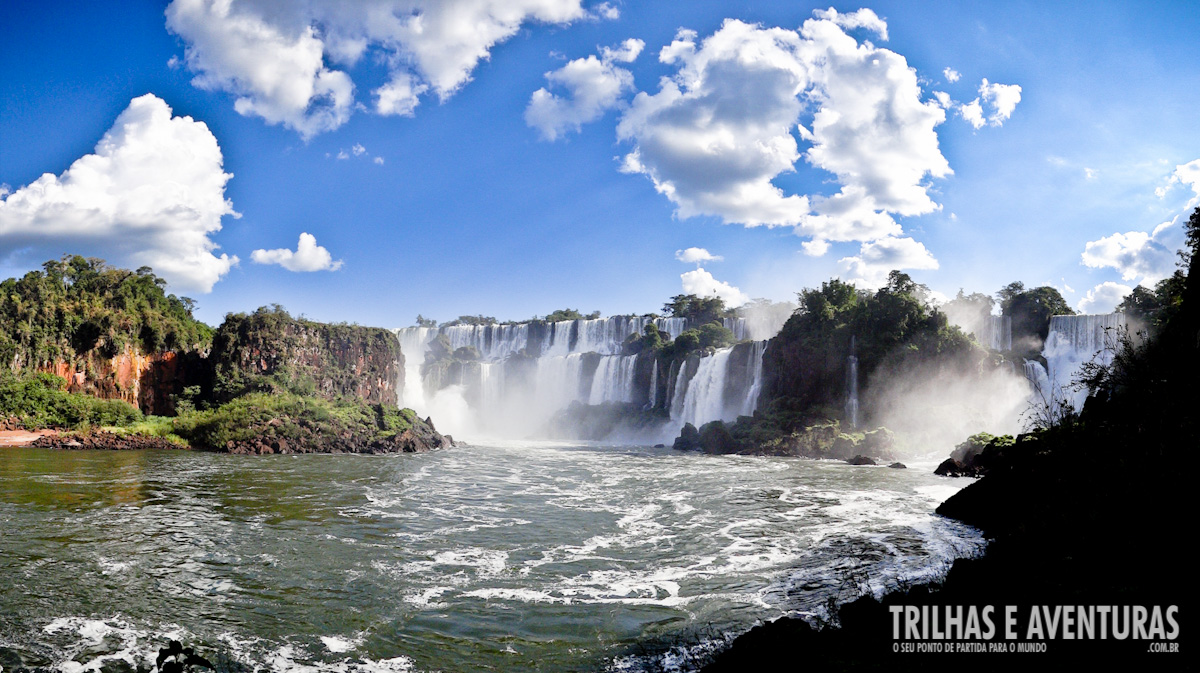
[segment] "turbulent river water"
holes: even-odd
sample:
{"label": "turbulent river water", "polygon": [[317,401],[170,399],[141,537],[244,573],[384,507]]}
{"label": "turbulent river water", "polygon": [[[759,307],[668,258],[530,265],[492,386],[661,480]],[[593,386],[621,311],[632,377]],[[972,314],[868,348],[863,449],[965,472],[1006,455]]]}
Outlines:
{"label": "turbulent river water", "polygon": [[976,531],[933,515],[935,506],[962,485],[919,469],[898,470],[810,460],[682,454],[666,449],[524,442],[466,447],[426,454],[382,456],[324,455],[246,457],[187,452],[73,452],[0,448],[0,667],[42,666],[68,672],[152,666],[156,650],[175,637],[229,669],[281,671],[534,671],[688,669],[705,650],[767,618],[822,610],[830,601],[942,573],[952,558],[977,552],[983,544]]}

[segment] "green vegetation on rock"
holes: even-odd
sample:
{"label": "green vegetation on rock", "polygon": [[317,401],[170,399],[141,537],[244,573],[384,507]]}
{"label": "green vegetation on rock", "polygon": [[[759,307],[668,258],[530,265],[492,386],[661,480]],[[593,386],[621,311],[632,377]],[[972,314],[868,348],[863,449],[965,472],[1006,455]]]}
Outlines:
{"label": "green vegetation on rock", "polygon": [[1075,311],[1067,304],[1057,289],[1047,286],[1043,286],[1027,290],[1022,282],[1014,282],[1001,289],[998,294],[1003,315],[1011,318],[1014,347],[1020,340],[1036,337],[1032,344],[1035,349],[1040,349],[1040,345],[1048,336],[1050,317],[1057,315],[1074,315]]}
{"label": "green vegetation on rock", "polygon": [[274,452],[293,451],[312,451],[314,447],[340,447],[344,450],[354,450],[393,438],[400,433],[412,429],[419,420],[412,410],[377,404],[371,405],[348,401],[333,401],[287,393],[249,393],[212,409],[184,414],[173,421],[174,432],[196,447],[211,450],[230,450],[250,446],[270,446]]}
{"label": "green vegetation on rock", "polygon": [[292,317],[280,305],[260,308],[252,314],[229,314],[214,336],[210,360],[212,371],[212,401],[222,403],[252,392],[287,393],[308,396],[315,395],[326,399],[357,398],[369,403],[385,402],[395,404],[403,374],[403,360],[397,339],[388,330],[354,325],[320,323]]}
{"label": "green vegetation on rock", "polygon": [[44,262],[42,271],[32,271],[19,279],[9,279],[0,283],[0,358],[12,372],[32,371],[54,361],[70,362],[80,357],[113,357],[129,346],[146,353],[175,349],[190,350],[205,348],[212,342],[213,329],[192,317],[194,301],[166,294],[163,289],[166,283],[147,266],[134,271],[111,268],[101,259],[65,255],[61,260]]}
{"label": "green vegetation on rock", "polygon": [[17,376],[5,371],[0,373],[0,418],[13,419],[23,428],[31,430],[47,428],[78,429],[106,426],[126,427],[141,422],[144,416],[138,409],[121,400],[106,400],[79,393],[69,393],[64,390],[66,381],[60,377],[43,373],[26,376]]}

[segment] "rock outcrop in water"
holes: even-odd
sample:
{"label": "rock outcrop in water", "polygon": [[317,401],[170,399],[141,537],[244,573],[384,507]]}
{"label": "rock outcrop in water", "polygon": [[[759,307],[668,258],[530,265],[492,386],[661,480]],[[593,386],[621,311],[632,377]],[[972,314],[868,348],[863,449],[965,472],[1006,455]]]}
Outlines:
{"label": "rock outcrop in water", "polygon": [[[879,435],[870,433],[852,441],[858,423],[864,428],[879,427],[880,409],[887,404],[888,382],[931,380],[938,376],[978,377],[1001,364],[924,300],[922,288],[904,274],[894,271],[885,287],[875,292],[863,291],[836,279],[801,293],[801,305],[778,334],[763,345],[754,405],[715,417],[732,422],[728,429],[735,452],[845,459],[861,454],[880,460],[893,460],[894,437],[888,432],[886,442],[877,445]],[[832,433],[823,428],[838,427]],[[851,433],[838,441],[841,433]]]}

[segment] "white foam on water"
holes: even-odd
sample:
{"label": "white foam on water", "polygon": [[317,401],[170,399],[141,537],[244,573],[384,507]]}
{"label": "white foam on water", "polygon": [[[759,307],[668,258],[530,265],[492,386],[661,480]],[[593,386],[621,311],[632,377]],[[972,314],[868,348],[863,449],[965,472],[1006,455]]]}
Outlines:
{"label": "white foam on water", "polygon": [[320,639],[325,646],[327,650],[333,653],[344,653],[356,648],[359,643],[339,636],[321,636]]}
{"label": "white foam on water", "polygon": [[503,600],[527,603],[553,603],[568,604],[572,601],[567,597],[555,596],[548,592],[529,589],[515,588],[486,588],[464,592],[462,596],[480,598],[487,600]]}
{"label": "white foam on water", "polygon": [[[154,631],[138,628],[121,618],[99,619],[80,617],[60,617],[54,619],[43,628],[44,633],[59,636],[77,636],[79,640],[65,644],[60,654],[61,658],[53,667],[64,673],[98,672],[112,662],[121,661],[135,668],[140,665],[148,668],[153,661],[158,647],[170,639],[179,640],[185,638],[185,632],[179,626],[167,625]],[[95,655],[94,650],[102,648],[112,651]],[[90,656],[87,660],[77,661],[80,656]]]}

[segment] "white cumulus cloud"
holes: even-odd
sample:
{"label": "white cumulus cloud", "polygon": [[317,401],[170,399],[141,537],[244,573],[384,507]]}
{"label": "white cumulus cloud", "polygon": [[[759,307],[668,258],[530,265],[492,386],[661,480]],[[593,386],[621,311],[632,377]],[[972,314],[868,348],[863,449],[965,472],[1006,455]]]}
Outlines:
{"label": "white cumulus cloud", "polygon": [[728,307],[737,307],[749,302],[751,298],[739,289],[725,282],[716,280],[706,269],[699,268],[681,274],[682,286],[684,293],[700,296],[715,296],[723,300]]}
{"label": "white cumulus cloud", "polygon": [[818,238],[802,242],[801,247],[804,254],[814,257],[820,257],[828,252],[830,245],[827,241]]}
{"label": "white cumulus cloud", "polygon": [[1185,244],[1184,221],[1200,202],[1200,159],[1188,163],[1178,165],[1166,185],[1155,190],[1156,195],[1163,198],[1166,190],[1175,184],[1185,184],[1196,194],[1187,204],[1183,213],[1159,225],[1150,233],[1137,231],[1117,233],[1086,243],[1081,262],[1090,268],[1111,268],[1119,271],[1123,280],[1128,281],[1137,280],[1140,285],[1149,287],[1172,274],[1178,261],[1177,251]]}
{"label": "white cumulus cloud", "polygon": [[[658,54],[661,62],[678,67],[674,76],[662,79],[657,93],[638,93],[618,126],[618,138],[635,146],[622,160],[621,171],[649,176],[658,191],[674,202],[679,218],[713,214],[727,223],[795,227],[798,234],[826,241],[869,241],[903,233],[893,216],[920,215],[940,208],[928,195],[928,179],[950,175],[951,169],[939,149],[935,127],[945,120],[945,111],[934,101],[923,101],[916,74],[900,54],[854,39],[844,29],[863,28],[886,40],[886,24],[869,10],[845,14],[820,10],[797,31],[762,27],[728,19],[717,32],[701,41],[695,31],[683,30]],[[841,190],[832,196],[784,193],[772,180],[794,171],[802,155],[811,166],[833,173]],[[810,147],[802,154],[792,131],[797,131]],[[803,113],[812,112],[811,130],[800,124]],[[808,250],[822,249],[815,242]]]}
{"label": "white cumulus cloud", "polygon": [[1136,231],[1113,234],[1085,244],[1085,250],[1082,255],[1082,264],[1092,268],[1113,268],[1120,272],[1122,279],[1128,281],[1138,279],[1140,284],[1150,286],[1172,274],[1178,259],[1176,252],[1184,243],[1183,227],[1177,219],[1159,225],[1150,233]]}
{"label": "white cumulus cloud", "polygon": [[341,268],[343,264],[342,260],[334,261],[327,249],[317,244],[314,236],[308,233],[300,233],[297,249],[293,251],[285,248],[268,250],[260,249],[254,250],[251,255],[252,262],[263,264],[277,264],[288,270],[296,272],[335,271]]}
{"label": "white cumulus cloud", "polygon": [[623,95],[633,89],[633,76],[629,70],[616,66],[615,63],[629,63],[637,58],[644,46],[642,40],[630,39],[615,48],[603,48],[599,58],[593,55],[569,61],[566,65],[545,75],[551,87],[559,87],[566,90],[566,96],[560,96],[543,87],[534,92],[525,112],[525,120],[528,125],[539,130],[544,138],[552,141],[572,129],[578,131],[582,125],[597,120],[608,110],[618,106]]}
{"label": "white cumulus cloud", "polygon": [[1165,185],[1155,190],[1156,196],[1162,199],[1175,184],[1183,184],[1191,188],[1195,195],[1188,203],[1186,207],[1189,210],[1200,204],[1200,158],[1191,162],[1177,166]]}
{"label": "white cumulus cloud", "polygon": [[723,257],[712,254],[704,248],[691,247],[686,249],[676,251],[675,256],[677,260],[687,263],[701,263],[711,261],[721,261]]}
{"label": "white cumulus cloud", "polygon": [[877,16],[873,10],[865,8],[849,13],[840,13],[832,8],[824,10],[816,9],[813,13],[818,20],[828,21],[844,29],[851,29],[863,28],[878,35],[882,41],[888,41],[887,24]]}
{"label": "white cumulus cloud", "polygon": [[225,196],[225,185],[232,176],[223,171],[223,157],[217,141],[205,124],[188,117],[173,117],[171,108],[160,98],[150,94],[133,99],[91,153],[78,159],[60,175],[45,174],[32,183],[0,197],[0,251],[41,256],[37,261],[74,252],[102,257],[115,264],[132,267],[149,265],[176,289],[206,292],[239,261],[236,256],[213,254],[218,247],[209,237],[221,229],[222,216],[240,217]]}
{"label": "white cumulus cloud", "polygon": [[385,63],[389,77],[375,92],[375,110],[381,114],[411,115],[423,94],[431,90],[444,101],[468,81],[478,62],[489,57],[492,47],[516,34],[528,22],[563,24],[590,16],[578,0],[375,0],[368,2],[333,2],[329,0],[299,0],[283,3],[272,0],[173,0],[166,9],[167,27],[184,40],[186,66],[197,74],[194,83],[202,88],[226,91],[238,96],[234,107],[240,114],[258,116],[272,124],[284,124],[306,138],[344,125],[354,108],[354,84],[348,72],[370,48]]}
{"label": "white cumulus cloud", "polygon": [[936,269],[940,266],[937,261],[922,243],[907,237],[889,237],[862,244],[858,256],[844,258],[839,261],[846,280],[861,287],[877,288],[885,285],[889,271],[906,269],[927,270]]}
{"label": "white cumulus cloud", "polygon": [[1111,313],[1121,301],[1132,291],[1131,287],[1113,282],[1107,281],[1089,290],[1077,306],[1078,310],[1083,313]]}
{"label": "white cumulus cloud", "polygon": [[610,20],[614,20],[619,19],[620,15],[619,9],[608,2],[602,2],[592,8],[591,15],[596,18]]}
{"label": "white cumulus cloud", "polygon": [[948,67],[943,70],[943,74],[946,81],[950,83],[957,82],[961,78],[961,74],[955,70],[949,67]]}
{"label": "white cumulus cloud", "polygon": [[[970,103],[962,104],[959,109],[960,115],[976,129],[982,128],[986,123],[995,126],[1000,126],[1010,118],[1017,105],[1020,101],[1022,88],[1018,85],[1010,85],[995,83],[991,83],[984,77],[978,91],[980,95]],[[985,115],[985,106],[990,112]]]}

